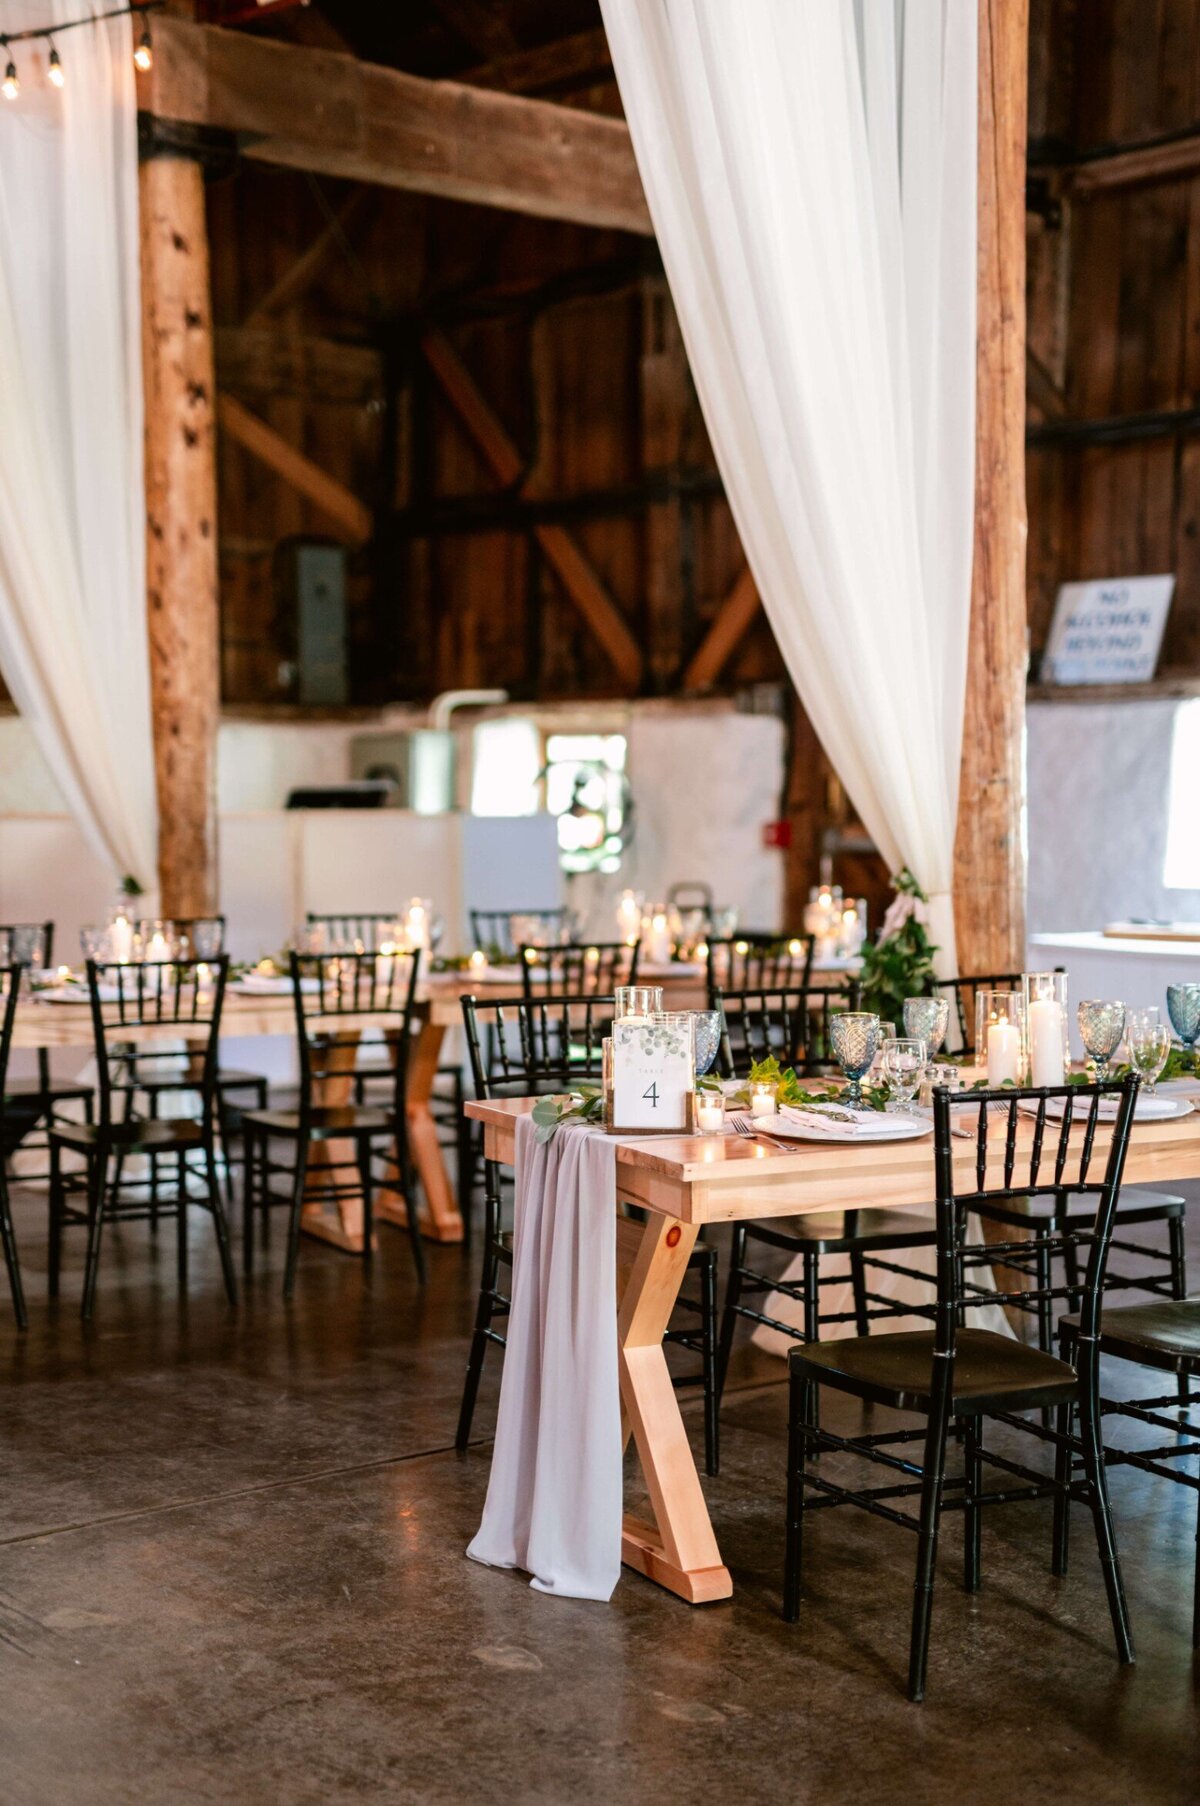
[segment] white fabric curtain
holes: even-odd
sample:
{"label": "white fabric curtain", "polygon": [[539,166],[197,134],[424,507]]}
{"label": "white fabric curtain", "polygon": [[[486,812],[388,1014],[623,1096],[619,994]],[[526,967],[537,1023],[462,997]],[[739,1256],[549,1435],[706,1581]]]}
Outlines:
{"label": "white fabric curtain", "polygon": [[963,717],[973,535],[977,6],[970,0],[601,0],[602,10],[633,143],[711,439],[750,567],[797,692],[869,831],[894,870],[906,864],[931,897],[932,930],[947,971],[954,960],[950,895]]}
{"label": "white fabric curtain", "polygon": [[[131,873],[148,889],[155,885],[157,826],[146,619],[136,111],[130,21],[127,17],[72,29],[58,45],[66,81],[60,92],[46,80],[48,52],[44,41],[11,46],[21,82],[19,97],[0,106],[0,671],[75,816],[116,877]],[[80,16],[79,0],[0,0],[0,30],[10,32]]]}

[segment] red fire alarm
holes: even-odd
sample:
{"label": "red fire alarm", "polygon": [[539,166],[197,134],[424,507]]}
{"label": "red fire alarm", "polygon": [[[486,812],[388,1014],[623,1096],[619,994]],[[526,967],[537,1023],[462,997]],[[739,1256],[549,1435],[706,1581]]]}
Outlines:
{"label": "red fire alarm", "polygon": [[782,819],[762,824],[762,843],[765,848],[788,849],[792,843],[792,825],[790,820]]}

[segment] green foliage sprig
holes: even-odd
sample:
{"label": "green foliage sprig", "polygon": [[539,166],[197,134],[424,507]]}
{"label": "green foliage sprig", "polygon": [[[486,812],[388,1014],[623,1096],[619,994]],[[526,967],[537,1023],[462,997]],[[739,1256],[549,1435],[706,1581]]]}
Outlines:
{"label": "green foliage sprig", "polygon": [[[894,932],[863,947],[860,979],[862,1009],[900,1027],[905,998],[930,995],[935,981],[933,958],[938,948],[930,942],[924,925],[914,909]],[[923,905],[928,899],[906,867],[892,880],[897,893]]]}
{"label": "green foliage sprig", "polygon": [[539,1099],[532,1112],[536,1139],[539,1144],[549,1143],[563,1122],[576,1121],[595,1126],[603,1123],[604,1101],[602,1087],[594,1085],[581,1085],[576,1092],[566,1095],[549,1096]]}
{"label": "green foliage sprig", "polygon": [[[735,1102],[748,1106],[750,1099],[750,1086],[757,1081],[775,1084],[777,1103],[782,1106],[808,1108],[837,1103],[840,1094],[835,1087],[815,1091],[803,1087],[793,1068],[783,1068],[775,1055],[751,1064],[748,1084],[737,1096]],[[892,1094],[887,1084],[880,1086],[864,1085],[862,1092],[864,1105],[872,1110],[883,1111]]]}

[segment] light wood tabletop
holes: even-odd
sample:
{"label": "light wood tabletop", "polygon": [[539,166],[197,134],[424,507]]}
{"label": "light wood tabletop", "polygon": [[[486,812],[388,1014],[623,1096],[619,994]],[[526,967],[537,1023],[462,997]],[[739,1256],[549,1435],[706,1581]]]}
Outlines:
{"label": "light wood tabletop", "polygon": [[[932,1214],[934,1190],[933,1133],[919,1139],[868,1143],[801,1142],[786,1151],[737,1136],[616,1138],[617,1202],[644,1208],[646,1223],[618,1220],[619,1354],[623,1424],[634,1439],[652,1505],[653,1524],[625,1518],[622,1560],[694,1605],[731,1596],[732,1580],[723,1564],[661,1343],[702,1224],[881,1205]],[[1200,1113],[1177,1119],[1134,1122],[1124,1171],[1127,1184],[1200,1178]],[[513,1162],[516,1120],[538,1100],[531,1098],[467,1104],[468,1114],[483,1123],[487,1157],[507,1165]],[[962,1194],[975,1189],[976,1147],[974,1138],[953,1142],[956,1175]],[[997,1119],[997,1133],[989,1138],[989,1181],[998,1182],[1004,1155],[1004,1121]],[[1092,1173],[1102,1172],[1112,1127],[1098,1125]],[[1023,1121],[1017,1137],[1019,1147],[1032,1141],[1032,1123]]]}

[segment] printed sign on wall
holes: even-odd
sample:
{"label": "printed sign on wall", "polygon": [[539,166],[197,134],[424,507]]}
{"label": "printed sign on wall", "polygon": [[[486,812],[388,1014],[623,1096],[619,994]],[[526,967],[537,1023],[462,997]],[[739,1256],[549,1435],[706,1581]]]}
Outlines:
{"label": "printed sign on wall", "polygon": [[651,1130],[687,1132],[690,1094],[694,1072],[690,1024],[660,1023],[632,1019],[613,1022],[613,1094],[612,1127],[618,1130]]}
{"label": "printed sign on wall", "polygon": [[1070,583],[1060,586],[1043,660],[1042,681],[1060,684],[1094,684],[1147,681],[1154,675],[1175,577],[1167,575]]}

